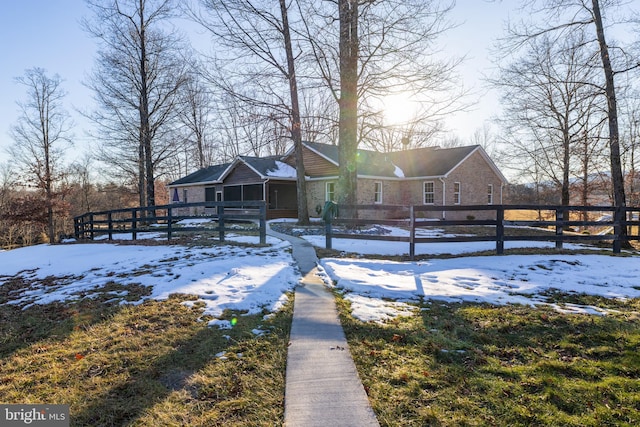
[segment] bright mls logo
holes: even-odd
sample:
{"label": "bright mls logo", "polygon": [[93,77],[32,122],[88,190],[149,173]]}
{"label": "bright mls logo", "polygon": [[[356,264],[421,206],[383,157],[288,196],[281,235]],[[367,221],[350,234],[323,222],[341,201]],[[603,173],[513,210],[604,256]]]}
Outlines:
{"label": "bright mls logo", "polygon": [[29,425],[29,426],[52,427],[69,427],[69,405],[0,405],[0,426],[4,427]]}

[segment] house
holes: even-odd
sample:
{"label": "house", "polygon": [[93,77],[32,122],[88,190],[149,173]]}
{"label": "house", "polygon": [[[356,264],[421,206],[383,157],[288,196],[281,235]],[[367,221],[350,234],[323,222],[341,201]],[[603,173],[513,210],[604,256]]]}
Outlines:
{"label": "house", "polygon": [[[481,146],[472,146],[449,148],[428,147],[388,153],[382,153],[366,150],[357,150],[358,182],[358,204],[410,205],[481,205],[502,203],[503,187],[508,182]],[[294,154],[291,149],[285,156],[264,158],[240,156],[230,163],[208,167],[169,184],[172,202],[181,202],[263,200],[267,202],[267,218],[288,217],[297,217],[296,204],[296,175]],[[310,214],[319,216],[326,200],[334,200],[338,175],[338,146],[312,142],[303,142],[303,159],[306,173],[308,206]],[[447,219],[465,218],[468,214],[464,212],[447,212]],[[431,217],[443,218],[445,212],[434,212]]]}

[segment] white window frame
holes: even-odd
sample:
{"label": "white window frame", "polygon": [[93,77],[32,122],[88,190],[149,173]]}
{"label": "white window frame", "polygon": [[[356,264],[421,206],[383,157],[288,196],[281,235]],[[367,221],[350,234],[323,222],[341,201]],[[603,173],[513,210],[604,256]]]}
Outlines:
{"label": "white window frame", "polygon": [[493,198],[494,194],[493,189],[493,184],[488,184],[487,190],[487,194],[488,198],[487,199],[487,203],[488,205],[492,205],[493,203]]}
{"label": "white window frame", "polygon": [[460,205],[461,203],[461,186],[460,182],[455,182],[453,183],[454,195],[453,193],[454,200],[454,204],[456,205]]}
{"label": "white window frame", "polygon": [[[423,182],[423,204],[427,205],[431,205],[435,204],[435,182],[433,181],[427,181]],[[431,185],[431,191],[427,191],[427,185]],[[431,201],[427,201],[427,195],[430,195]]]}
{"label": "white window frame", "polygon": [[378,181],[374,182],[374,203],[377,204],[382,204],[383,202],[383,184],[381,181]]}
{"label": "white window frame", "polygon": [[332,181],[333,182],[326,182],[325,185],[325,201],[335,201],[335,185],[336,183]]}

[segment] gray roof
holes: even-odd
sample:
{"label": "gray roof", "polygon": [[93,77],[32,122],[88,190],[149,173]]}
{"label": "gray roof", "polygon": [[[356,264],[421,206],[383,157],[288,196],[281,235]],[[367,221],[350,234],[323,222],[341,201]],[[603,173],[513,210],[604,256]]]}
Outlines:
{"label": "gray roof", "polygon": [[[258,157],[240,156],[240,159],[254,170],[263,177],[272,176],[276,173],[282,169],[283,165],[288,166],[283,164],[282,160],[282,156],[274,156],[266,157],[262,158]],[[295,173],[290,176],[295,178]],[[283,176],[279,175],[279,177],[284,178]]]}
{"label": "gray roof", "polygon": [[[468,156],[480,147],[478,144],[469,146],[449,148],[427,147],[388,153],[382,153],[370,150],[358,149],[357,154],[358,174],[361,176],[398,178],[443,177],[449,173]],[[276,176],[286,180],[296,176],[289,170],[282,169],[289,166],[282,164],[282,158],[278,156],[264,157],[239,156],[234,162],[207,167],[169,184],[171,186],[219,182],[224,178],[223,174],[238,161],[242,161],[263,177]],[[339,155],[337,145],[312,142],[303,142],[306,146],[337,166]]]}
{"label": "gray roof", "polygon": [[192,173],[169,184],[170,186],[191,184],[207,182],[218,182],[223,172],[229,167],[231,163],[227,163],[225,164],[215,165],[204,168]]}
{"label": "gray roof", "polygon": [[393,163],[403,170],[405,177],[412,177],[444,176],[454,169],[463,160],[479,147],[478,145],[467,146],[441,149],[442,148],[428,147],[390,153],[387,155]]}
{"label": "gray roof", "polygon": [[[388,153],[383,153],[361,149],[357,150],[358,175],[385,177],[397,177],[398,171],[396,167],[400,169],[404,177],[429,177],[444,176],[476,149],[478,145],[442,149],[437,147],[427,147]],[[305,142],[305,145],[328,159],[335,164],[338,164],[338,146],[329,144]]]}

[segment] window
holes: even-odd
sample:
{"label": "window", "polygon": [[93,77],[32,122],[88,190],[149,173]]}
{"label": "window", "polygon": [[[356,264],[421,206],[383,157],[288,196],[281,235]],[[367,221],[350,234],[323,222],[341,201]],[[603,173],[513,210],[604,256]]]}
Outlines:
{"label": "window", "polygon": [[327,182],[326,185],[326,192],[325,201],[335,201],[335,182]]}
{"label": "window", "polygon": [[215,201],[215,187],[206,187],[205,190],[205,201],[207,202],[211,202]]}
{"label": "window", "polygon": [[187,189],[183,189],[183,203],[188,203],[188,193]]}
{"label": "window", "polygon": [[382,182],[375,182],[374,185],[374,203],[379,204],[383,203],[382,202]]}
{"label": "window", "polygon": [[461,190],[461,186],[459,182],[454,182],[454,204],[460,204],[461,202],[461,196],[460,192]]}
{"label": "window", "polygon": [[434,182],[430,181],[432,182],[423,182],[424,196],[423,198],[424,204],[434,204]]}
{"label": "window", "polygon": [[493,204],[493,186],[492,184],[488,184],[487,193],[488,198],[487,201],[488,204]]}

